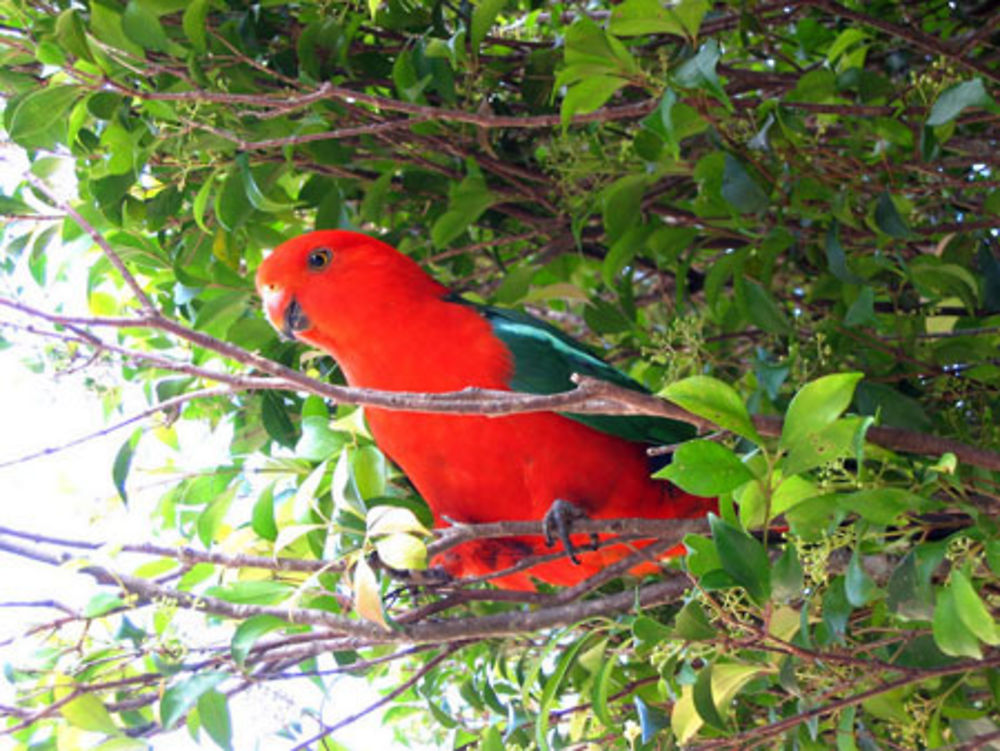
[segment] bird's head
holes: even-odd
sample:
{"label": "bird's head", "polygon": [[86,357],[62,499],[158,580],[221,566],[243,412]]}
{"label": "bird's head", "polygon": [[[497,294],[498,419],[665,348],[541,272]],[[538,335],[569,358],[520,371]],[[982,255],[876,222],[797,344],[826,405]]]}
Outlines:
{"label": "bird's head", "polygon": [[405,314],[404,306],[422,298],[439,297],[447,290],[431,278],[411,259],[385,243],[360,233],[338,230],[324,230],[298,236],[278,246],[259,267],[255,280],[268,318],[277,329],[288,336],[319,344],[319,336],[327,347],[350,331],[373,325],[375,320]]}

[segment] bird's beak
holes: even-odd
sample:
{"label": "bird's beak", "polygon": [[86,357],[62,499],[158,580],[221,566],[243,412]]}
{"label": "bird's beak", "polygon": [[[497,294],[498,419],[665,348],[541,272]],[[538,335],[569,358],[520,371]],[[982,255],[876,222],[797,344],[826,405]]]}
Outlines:
{"label": "bird's beak", "polygon": [[310,328],[312,324],[293,295],[289,294],[279,286],[274,284],[261,285],[260,292],[267,317],[280,332],[290,339],[296,339],[296,333]]}
{"label": "bird's beak", "polygon": [[281,329],[284,334],[290,338],[294,339],[296,332],[304,331],[310,328],[312,324],[306,316],[297,300],[293,297],[291,297],[284,311],[283,322]]}

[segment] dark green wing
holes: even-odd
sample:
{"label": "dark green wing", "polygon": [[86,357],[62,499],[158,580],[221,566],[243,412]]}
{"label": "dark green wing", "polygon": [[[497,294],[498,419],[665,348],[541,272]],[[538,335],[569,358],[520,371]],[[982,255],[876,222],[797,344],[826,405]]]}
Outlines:
{"label": "dark green wing", "polygon": [[[649,393],[648,389],[604,361],[580,343],[553,326],[524,312],[475,304],[456,296],[449,296],[449,301],[474,307],[491,325],[496,336],[501,339],[513,355],[515,369],[509,385],[513,390],[538,394],[548,394],[571,390],[574,386],[570,375],[577,373],[640,392]],[[663,418],[640,416],[617,416],[564,413],[568,417],[599,430],[631,441],[662,445],[667,445],[688,440],[696,434],[694,428],[687,424]]]}

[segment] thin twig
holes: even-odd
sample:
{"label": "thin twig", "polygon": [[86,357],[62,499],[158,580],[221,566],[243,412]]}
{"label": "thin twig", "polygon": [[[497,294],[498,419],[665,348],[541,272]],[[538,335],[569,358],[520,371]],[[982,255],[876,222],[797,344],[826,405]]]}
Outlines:
{"label": "thin twig", "polygon": [[392,701],[407,691],[417,683],[439,664],[465,645],[462,641],[448,646],[421,666],[412,677],[405,681],[380,699],[361,710],[350,715],[330,726],[323,726],[321,732],[293,747],[291,751],[303,751],[334,732],[354,722],[364,716]]}
{"label": "thin twig", "polygon": [[162,402],[104,428],[73,439],[58,445],[52,446],[11,459],[0,461],[0,469],[24,463],[36,459],[52,455],[93,440],[101,438],[153,415],[171,410],[193,400],[233,394],[233,389],[229,387],[223,388],[210,388],[198,390],[167,399]]}
{"label": "thin twig", "polygon": [[100,233],[78,212],[67,202],[59,198],[57,194],[44,183],[29,172],[25,177],[26,181],[46,197],[59,209],[73,219],[94,241],[101,249],[113,266],[119,271],[127,285],[131,288],[136,298],[147,315],[154,316],[159,315],[156,308],[133,274],[128,270],[121,258]]}

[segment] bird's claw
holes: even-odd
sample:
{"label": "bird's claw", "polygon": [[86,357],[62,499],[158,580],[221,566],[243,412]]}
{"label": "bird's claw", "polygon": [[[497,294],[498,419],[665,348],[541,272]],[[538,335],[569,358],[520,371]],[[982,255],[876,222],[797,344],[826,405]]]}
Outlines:
{"label": "bird's claw", "polygon": [[[576,554],[577,547],[571,542],[570,533],[573,522],[577,520],[589,518],[586,512],[578,506],[570,502],[557,498],[552,504],[542,520],[544,537],[548,546],[553,547],[557,540],[561,542],[571,561],[578,566],[581,562]],[[593,549],[597,549],[599,545],[599,536],[595,533],[591,533],[591,538]]]}

